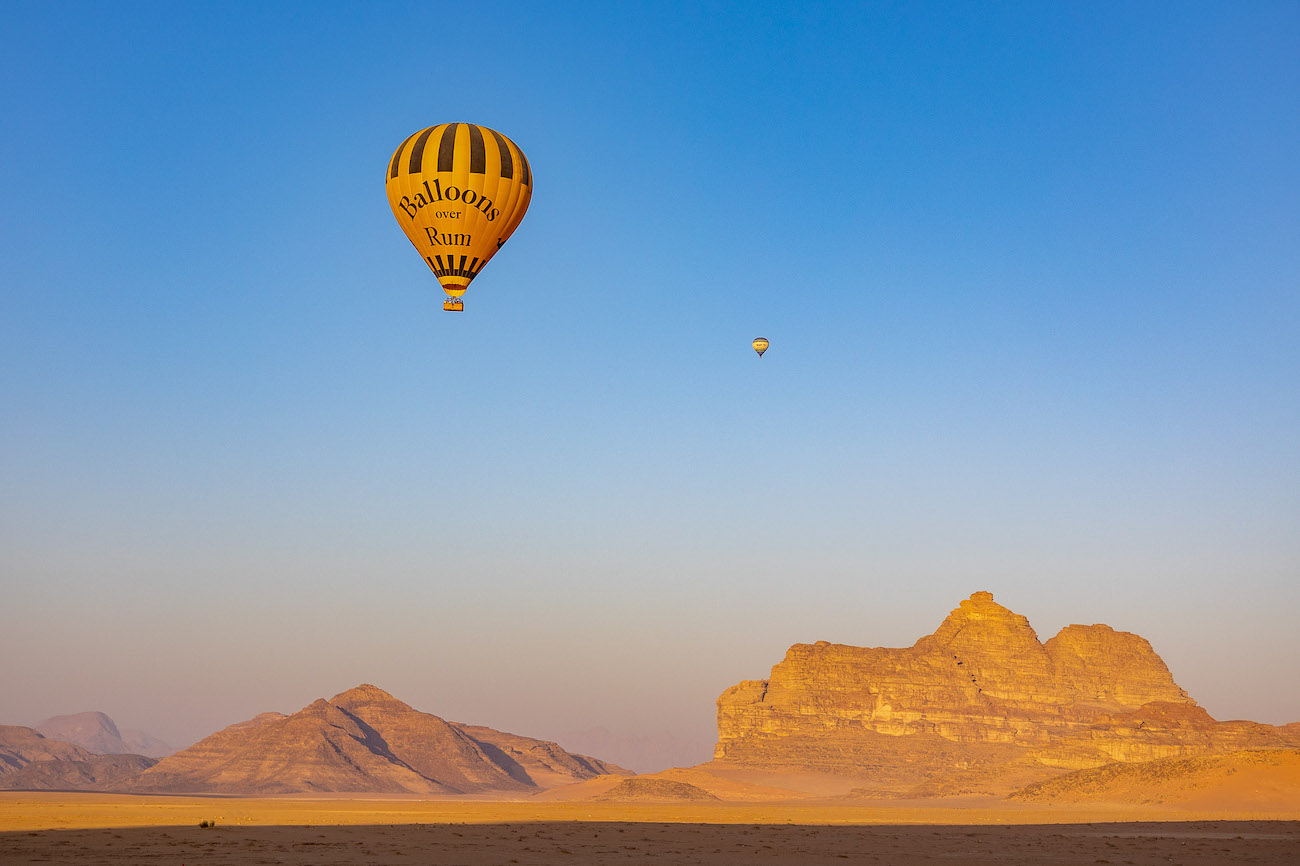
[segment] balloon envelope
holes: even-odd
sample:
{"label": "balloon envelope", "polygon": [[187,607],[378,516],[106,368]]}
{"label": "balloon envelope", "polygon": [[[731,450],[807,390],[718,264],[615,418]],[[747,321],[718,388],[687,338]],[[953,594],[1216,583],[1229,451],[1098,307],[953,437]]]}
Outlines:
{"label": "balloon envelope", "polygon": [[752,340],[752,347],[761,358],[769,345],[769,341],[765,338],[759,337]]}
{"label": "balloon envelope", "polygon": [[532,174],[527,159],[515,143],[493,129],[466,123],[451,123],[429,127],[411,135],[397,149],[388,164],[386,187],[389,204],[400,226],[451,298],[458,298],[519,225],[528,208],[532,192]]}

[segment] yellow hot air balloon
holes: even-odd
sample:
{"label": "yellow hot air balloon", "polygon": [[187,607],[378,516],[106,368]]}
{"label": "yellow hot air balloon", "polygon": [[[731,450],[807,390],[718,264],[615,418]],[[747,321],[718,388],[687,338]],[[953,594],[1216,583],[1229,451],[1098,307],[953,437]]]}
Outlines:
{"label": "yellow hot air balloon", "polygon": [[763,337],[757,337],[752,342],[752,346],[759,356],[760,359],[769,346],[769,341]]}
{"label": "yellow hot air balloon", "polygon": [[444,310],[463,310],[461,298],[471,282],[516,229],[528,209],[532,193],[532,177],[528,160],[513,141],[489,128],[466,123],[451,123],[428,127],[410,136],[397,148],[388,165],[386,187],[389,204],[402,229],[433,272],[448,297]]}

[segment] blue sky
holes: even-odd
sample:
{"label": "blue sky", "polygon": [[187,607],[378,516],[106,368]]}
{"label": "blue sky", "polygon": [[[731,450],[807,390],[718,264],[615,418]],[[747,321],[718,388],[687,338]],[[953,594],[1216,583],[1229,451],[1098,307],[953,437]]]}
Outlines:
{"label": "blue sky", "polygon": [[[0,146],[0,578],[8,608],[0,655],[26,661],[6,671],[1,723],[95,708],[181,744],[260,711],[289,711],[367,680],[439,715],[541,736],[598,726],[629,734],[669,731],[710,746],[715,696],[737,680],[762,677],[794,641],[907,646],[973,591],[988,589],[1048,637],[1070,622],[1104,622],[1148,637],[1182,684],[1218,718],[1300,720],[1294,615],[1300,610],[1300,93],[1300,9],[1294,3],[1066,4],[503,4],[117,4],[9,3],[0,11],[3,135]],[[507,133],[528,154],[537,182],[528,217],[453,314],[386,207],[380,172],[409,133],[447,120],[476,122]],[[760,333],[773,343],[760,361],[748,345]]]}

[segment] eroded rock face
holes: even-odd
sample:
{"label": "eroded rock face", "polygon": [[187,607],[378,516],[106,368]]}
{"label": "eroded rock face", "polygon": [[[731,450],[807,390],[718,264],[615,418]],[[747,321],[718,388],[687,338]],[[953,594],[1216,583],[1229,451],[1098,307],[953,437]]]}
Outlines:
{"label": "eroded rock face", "polygon": [[991,593],[978,591],[952,611],[936,632],[903,649],[853,647],[823,642],[793,645],[767,680],[740,682],[719,697],[717,761],[753,766],[858,775],[886,787],[916,785],[940,774],[963,773],[974,781],[1014,767],[1087,768],[1113,761],[1139,761],[1271,745],[1300,745],[1295,731],[1247,722],[1215,722],[1175,683],[1169,670],[1144,638],[1102,625],[1070,625],[1044,644],[1025,618],[996,603]]}
{"label": "eroded rock face", "polygon": [[619,769],[595,759],[572,755],[551,743],[477,727],[456,724],[416,710],[374,686],[362,685],[326,701],[322,699],[291,715],[267,713],[229,727],[161,761],[120,788],[129,792],[275,794],[307,792],[352,792],[448,794],[494,791],[530,791],[556,784],[575,782]]}

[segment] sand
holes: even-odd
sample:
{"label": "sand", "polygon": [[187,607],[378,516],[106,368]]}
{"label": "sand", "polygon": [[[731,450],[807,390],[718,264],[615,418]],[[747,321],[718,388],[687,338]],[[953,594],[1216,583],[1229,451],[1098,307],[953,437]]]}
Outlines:
{"label": "sand", "polygon": [[[903,863],[984,864],[1219,864],[1223,863],[1296,864],[1300,859],[1300,808],[1293,814],[1214,814],[1132,806],[1078,808],[1029,806],[978,800],[858,804],[813,802],[651,804],[469,800],[182,797],[0,792],[0,864],[113,864],[560,864],[602,863],[781,864]],[[217,822],[214,828],[199,828],[204,820]]]}

